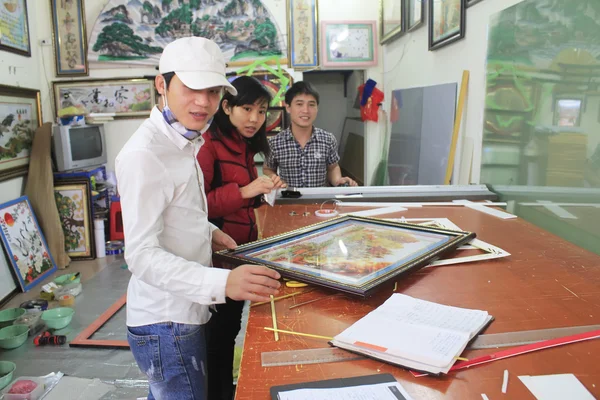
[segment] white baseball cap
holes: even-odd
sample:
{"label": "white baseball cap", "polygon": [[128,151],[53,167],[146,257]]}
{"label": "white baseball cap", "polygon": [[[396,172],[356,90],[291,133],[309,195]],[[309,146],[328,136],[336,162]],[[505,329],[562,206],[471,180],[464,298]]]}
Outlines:
{"label": "white baseball cap", "polygon": [[226,64],[222,53],[218,45],[214,42],[205,38],[199,37],[184,37],[176,40],[168,44],[164,49],[160,58],[159,65],[159,71],[161,74],[174,72],[185,85],[191,89],[198,90],[214,87],[223,87],[233,95],[237,95],[237,91],[229,82],[226,78]]}

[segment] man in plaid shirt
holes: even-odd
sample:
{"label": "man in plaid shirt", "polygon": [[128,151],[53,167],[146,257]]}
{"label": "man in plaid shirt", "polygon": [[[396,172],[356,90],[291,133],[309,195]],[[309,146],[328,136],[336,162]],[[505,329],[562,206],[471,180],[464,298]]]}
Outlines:
{"label": "man in plaid shirt", "polygon": [[300,81],[295,83],[286,93],[285,97],[286,109],[291,118],[291,127],[282,131],[270,140],[271,152],[263,167],[263,173],[270,177],[279,171],[280,178],[290,187],[296,188],[307,187],[338,186],[346,184],[350,186],[358,186],[355,181],[347,177],[342,177],[341,170],[338,164],[340,158],[337,152],[337,144],[334,135],[312,125],[318,114],[319,94],[309,82]]}

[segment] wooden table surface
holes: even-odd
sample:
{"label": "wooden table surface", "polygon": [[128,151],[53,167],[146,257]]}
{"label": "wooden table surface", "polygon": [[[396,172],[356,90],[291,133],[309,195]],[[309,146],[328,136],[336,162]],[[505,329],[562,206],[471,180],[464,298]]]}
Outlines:
{"label": "wooden table surface", "polygon": [[[500,247],[511,253],[510,257],[489,261],[424,269],[400,278],[395,291],[421,299],[453,306],[486,310],[496,319],[484,333],[494,333],[584,325],[600,324],[600,256],[584,250],[521,219],[504,220],[464,207],[429,207],[410,209],[401,213],[379,217],[448,218],[462,229],[477,233],[478,238]],[[516,376],[573,373],[593,395],[600,398],[600,340],[577,343],[497,361],[441,377],[415,378],[403,368],[368,359],[356,361],[277,367],[261,367],[261,352],[329,347],[325,340],[280,334],[280,340],[276,343],[272,334],[262,328],[272,326],[270,305],[251,307],[236,395],[237,400],[268,400],[270,386],[335,378],[360,376],[378,373],[391,373],[415,399],[480,399],[483,392],[491,399],[535,399]],[[328,298],[290,310],[291,305],[335,293],[322,289],[276,302],[278,328],[333,337],[392,295],[393,287],[389,287],[367,300],[340,296]],[[262,235],[266,237],[321,221],[314,213],[318,206],[304,205],[282,205],[257,209],[258,221]],[[470,358],[491,353],[496,350],[468,350],[462,355]],[[507,395],[500,393],[505,368],[510,374]],[[280,295],[306,289],[284,288]],[[344,212],[359,210],[344,208]],[[311,216],[302,216],[307,210]],[[299,215],[290,216],[292,210]]]}

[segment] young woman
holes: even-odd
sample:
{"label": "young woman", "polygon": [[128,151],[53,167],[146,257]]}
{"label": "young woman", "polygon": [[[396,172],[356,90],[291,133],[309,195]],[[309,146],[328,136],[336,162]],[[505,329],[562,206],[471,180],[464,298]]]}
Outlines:
{"label": "young woman", "polygon": [[[254,210],[261,205],[262,195],[285,185],[276,174],[272,179],[265,176],[258,176],[254,161],[255,154],[262,153],[267,158],[270,150],[266,135],[266,115],[271,96],[259,81],[252,77],[242,76],[232,82],[238,93],[235,97],[227,92],[222,99],[209,130],[202,135],[205,141],[197,156],[204,176],[204,185],[208,203],[208,215],[211,222],[233,238],[237,244],[243,244],[258,239]],[[208,376],[208,399],[216,400],[233,398],[233,378],[232,374],[235,340],[241,326],[241,316],[244,302],[227,299],[226,303],[217,305],[207,326]]]}

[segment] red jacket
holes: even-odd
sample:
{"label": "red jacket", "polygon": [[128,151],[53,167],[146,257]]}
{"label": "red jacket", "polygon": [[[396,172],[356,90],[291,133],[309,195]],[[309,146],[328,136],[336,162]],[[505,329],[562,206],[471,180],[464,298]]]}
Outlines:
{"label": "red jacket", "polygon": [[234,139],[224,137],[216,138],[211,129],[203,134],[205,142],[198,154],[197,158],[203,173],[205,182],[205,188],[208,204],[208,217],[211,222],[233,238],[237,244],[243,244],[258,239],[254,208],[260,206],[261,202],[260,196],[250,199],[243,199],[239,190],[242,187],[247,185],[257,178],[257,171],[254,161],[254,153],[248,148],[247,144],[236,131]]}

